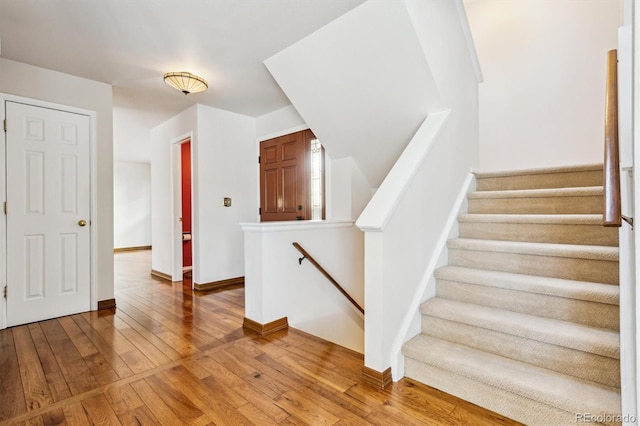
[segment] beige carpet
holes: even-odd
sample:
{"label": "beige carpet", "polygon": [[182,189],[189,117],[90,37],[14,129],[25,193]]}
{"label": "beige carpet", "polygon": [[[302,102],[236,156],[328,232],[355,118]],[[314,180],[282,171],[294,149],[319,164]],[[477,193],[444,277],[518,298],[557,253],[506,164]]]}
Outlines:
{"label": "beige carpet", "polygon": [[602,165],[583,166],[494,173],[476,173],[477,191],[468,194],[469,212],[459,217],[459,238],[448,242],[449,265],[436,271],[436,297],[421,305],[422,333],[405,344],[403,351],[407,376],[529,425],[569,425],[585,414],[599,416],[605,424],[617,424],[614,417],[620,413],[618,273],[618,229],[601,226],[602,198]]}

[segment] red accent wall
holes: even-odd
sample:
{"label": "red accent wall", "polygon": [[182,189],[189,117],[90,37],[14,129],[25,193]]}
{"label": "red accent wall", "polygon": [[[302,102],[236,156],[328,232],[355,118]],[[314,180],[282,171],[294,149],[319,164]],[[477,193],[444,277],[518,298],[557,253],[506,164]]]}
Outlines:
{"label": "red accent wall", "polygon": [[[191,234],[192,229],[191,224],[191,207],[192,203],[191,180],[191,158],[190,141],[181,144],[181,166],[182,200],[182,226],[183,234],[187,233]],[[183,266],[192,266],[192,241],[183,241]]]}

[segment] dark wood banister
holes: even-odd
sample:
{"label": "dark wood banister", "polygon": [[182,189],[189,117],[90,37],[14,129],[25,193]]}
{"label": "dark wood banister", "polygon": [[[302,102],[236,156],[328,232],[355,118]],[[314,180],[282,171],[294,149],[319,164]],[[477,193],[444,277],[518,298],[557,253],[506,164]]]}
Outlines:
{"label": "dark wood banister", "polygon": [[300,265],[305,258],[320,271],[341,293],[364,315],[364,310],[346,291],[305,249],[297,242],[292,242],[293,246],[304,256],[298,259]]}
{"label": "dark wood banister", "polygon": [[618,95],[617,72],[617,50],[609,50],[608,54],[607,81],[605,111],[605,138],[604,161],[604,208],[603,225],[609,227],[620,227],[622,222],[620,180],[619,155],[618,126]]}

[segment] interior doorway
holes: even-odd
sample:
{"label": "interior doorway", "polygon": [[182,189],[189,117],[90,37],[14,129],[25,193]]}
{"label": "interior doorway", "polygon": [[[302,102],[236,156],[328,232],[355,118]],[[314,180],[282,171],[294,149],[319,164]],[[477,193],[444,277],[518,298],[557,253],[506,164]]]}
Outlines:
{"label": "interior doorway", "polygon": [[192,184],[191,161],[191,143],[190,139],[182,143],[180,147],[181,151],[181,212],[182,234],[182,266],[183,276],[191,277],[193,268],[192,257]]}

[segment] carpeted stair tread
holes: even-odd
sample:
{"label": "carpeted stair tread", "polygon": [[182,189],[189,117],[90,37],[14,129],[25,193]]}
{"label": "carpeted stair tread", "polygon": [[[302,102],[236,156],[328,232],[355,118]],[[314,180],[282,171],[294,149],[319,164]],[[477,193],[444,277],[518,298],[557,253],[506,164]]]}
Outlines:
{"label": "carpeted stair tread", "polygon": [[600,355],[590,352],[559,345],[487,328],[482,328],[476,325],[422,314],[421,325],[423,334],[468,347],[540,367],[585,380],[591,381],[608,386],[620,387],[620,380],[619,359]]}
{"label": "carpeted stair tread", "polygon": [[572,188],[494,191],[481,191],[468,194],[468,213],[497,214],[602,214],[603,201],[602,186],[598,187]]}
{"label": "carpeted stair tread", "polygon": [[[616,302],[619,289],[616,285],[578,281],[557,279],[550,279],[546,277],[520,274],[519,270],[510,278],[503,279],[500,274],[490,270],[475,269],[473,265],[459,270],[478,271],[479,283],[473,283],[476,273],[436,273],[436,296],[441,298],[548,318],[582,324],[588,326],[619,331],[620,324],[618,304],[587,300],[594,299],[606,302]],[[560,292],[554,288],[554,283],[561,285]],[[559,293],[563,296],[544,293]],[[573,285],[581,291],[574,291]]]}
{"label": "carpeted stair tread", "polygon": [[524,170],[513,172],[475,172],[476,180],[476,190],[480,191],[495,190],[504,190],[548,188],[600,186],[603,181],[603,164],[596,165],[578,166],[566,168],[549,168]]}
{"label": "carpeted stair tread", "polygon": [[569,322],[535,316],[445,299],[436,297],[428,300],[421,305],[420,312],[426,315],[467,324],[486,329],[560,346],[591,353],[619,360],[619,334],[613,331],[586,326]]}
{"label": "carpeted stair tread", "polygon": [[602,246],[512,241],[486,240],[461,238],[448,241],[447,245],[450,265],[461,266],[471,268],[533,275],[619,285],[618,247]]}
{"label": "carpeted stair tread", "polygon": [[[620,393],[614,388],[579,379],[542,368],[470,348],[421,334],[419,334],[404,345],[403,354],[417,361],[443,369],[492,387],[505,390],[534,401],[572,413],[612,414],[620,412]],[[428,384],[428,378],[420,378]]]}
{"label": "carpeted stair tread", "polygon": [[[405,362],[406,371],[416,380],[426,383],[430,386],[482,407],[529,426],[545,426],[576,425],[576,413],[562,410],[516,394],[508,389],[503,389],[468,378],[451,371],[406,357]],[[602,423],[597,423],[590,421],[585,421],[581,424],[587,425],[602,426]],[[620,422],[614,422],[610,425],[620,426]],[[488,426],[494,423],[484,423]]]}
{"label": "carpeted stair tread", "polygon": [[603,163],[597,163],[595,164],[591,164],[567,166],[559,166],[539,168],[533,168],[517,170],[497,171],[490,171],[474,170],[473,174],[479,179],[484,178],[506,177],[525,176],[549,174],[564,174],[578,172],[599,171],[603,170]]}
{"label": "carpeted stair tread", "polygon": [[459,235],[463,238],[500,240],[505,241],[524,241],[545,243],[591,245],[618,246],[618,229],[611,227],[603,227],[602,222],[602,216],[598,214],[524,214],[520,213],[506,214],[493,213],[477,214],[463,214],[458,217]]}
{"label": "carpeted stair tread", "polygon": [[447,241],[447,248],[453,249],[505,253],[512,253],[530,255],[549,256],[610,261],[619,261],[619,251],[617,247],[583,245],[540,243],[509,241],[485,240],[458,238]]}
{"label": "carpeted stair tread", "polygon": [[458,216],[458,222],[491,223],[511,223],[534,224],[551,224],[588,225],[602,226],[603,216],[599,214],[462,214]]}
{"label": "carpeted stair tread", "polygon": [[571,197],[583,197],[602,196],[603,192],[602,186],[595,186],[591,187],[550,188],[538,189],[505,190],[485,191],[476,191],[468,193],[468,200],[487,199],[503,199],[524,198],[528,199],[533,198]]}
{"label": "carpeted stair tread", "polygon": [[447,266],[437,269],[434,276],[438,279],[491,287],[522,291],[528,293],[533,293],[614,305],[619,305],[619,287],[614,285],[546,277],[476,269],[456,266]]}

